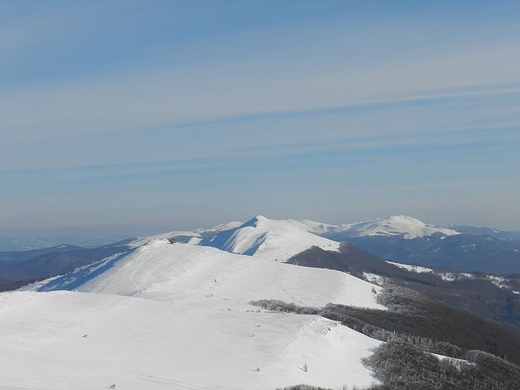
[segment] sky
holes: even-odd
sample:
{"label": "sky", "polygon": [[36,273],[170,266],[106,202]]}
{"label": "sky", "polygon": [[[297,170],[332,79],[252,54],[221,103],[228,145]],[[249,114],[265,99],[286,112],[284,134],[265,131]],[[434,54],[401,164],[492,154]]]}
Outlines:
{"label": "sky", "polygon": [[0,235],[99,234],[145,235],[171,230],[187,230],[235,220],[246,221],[259,213],[273,219],[308,219],[331,223],[347,223],[404,213],[434,225],[464,224],[520,231],[520,3],[516,1],[332,1],[246,1],[102,0],[80,1],[0,0]]}

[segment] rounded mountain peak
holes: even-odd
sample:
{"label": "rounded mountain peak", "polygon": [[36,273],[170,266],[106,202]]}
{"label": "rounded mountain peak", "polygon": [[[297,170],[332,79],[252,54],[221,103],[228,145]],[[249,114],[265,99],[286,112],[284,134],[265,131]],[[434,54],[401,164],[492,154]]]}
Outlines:
{"label": "rounded mountain peak", "polygon": [[258,226],[258,224],[263,222],[270,221],[269,219],[264,216],[259,214],[260,215],[257,215],[242,225],[243,227],[248,226]]}

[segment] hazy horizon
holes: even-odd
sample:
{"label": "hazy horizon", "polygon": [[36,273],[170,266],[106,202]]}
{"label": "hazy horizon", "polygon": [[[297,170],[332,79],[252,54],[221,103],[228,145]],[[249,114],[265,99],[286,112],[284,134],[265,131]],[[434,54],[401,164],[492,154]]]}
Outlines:
{"label": "hazy horizon", "polygon": [[[227,222],[237,222],[237,220],[228,220],[204,226],[187,227],[177,226],[178,227],[166,226],[161,227],[153,226],[132,225],[122,226],[94,226],[84,227],[76,226],[56,227],[52,229],[27,229],[13,230],[0,228],[0,251],[11,251],[39,249],[62,244],[83,246],[84,247],[95,247],[107,244],[115,243],[117,241],[132,238],[151,236],[172,231],[192,231],[201,228],[207,228],[208,229]],[[368,219],[362,220],[343,221],[344,224],[368,221]],[[250,216],[250,218],[240,220],[239,222],[246,222],[256,216]],[[478,228],[483,227],[495,229],[495,226],[473,226]],[[520,230],[503,230],[514,233],[520,233]],[[450,227],[450,225],[439,224],[440,227]],[[314,222],[328,223],[330,222],[321,220]],[[422,221],[429,225],[429,221]]]}

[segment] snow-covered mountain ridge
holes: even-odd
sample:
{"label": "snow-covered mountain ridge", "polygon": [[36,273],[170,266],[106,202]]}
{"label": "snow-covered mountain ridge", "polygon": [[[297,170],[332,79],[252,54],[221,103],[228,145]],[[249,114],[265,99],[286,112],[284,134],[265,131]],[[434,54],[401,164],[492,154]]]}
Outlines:
{"label": "snow-covered mountain ridge", "polygon": [[411,239],[438,234],[449,236],[461,234],[455,230],[428,224],[409,216],[402,215],[398,215],[382,219],[378,219],[347,224],[335,225],[326,224],[310,221],[302,221],[305,225],[309,227],[309,231],[326,236],[341,233],[350,237],[379,236],[402,236],[406,239]]}
{"label": "snow-covered mountain ridge", "polygon": [[200,245],[211,246],[230,252],[244,254],[265,259],[283,261],[313,246],[316,246],[326,250],[339,250],[340,243],[319,236],[311,233],[306,225],[300,222],[293,220],[271,220],[265,217],[258,215],[249,221],[233,229],[225,230],[219,232],[212,236],[208,236],[201,240]]}
{"label": "snow-covered mountain ridge", "polygon": [[[74,290],[80,292],[112,294],[167,301],[174,300],[187,294],[223,300],[238,300],[247,305],[249,301],[263,299],[275,299],[294,302],[306,306],[322,306],[328,303],[343,303],[348,305],[383,309],[384,307],[376,303],[371,284],[365,282],[348,274],[325,269],[313,269],[254,258],[246,255],[232,254],[215,248],[182,244],[172,244],[166,240],[153,240],[120,259],[110,268],[99,274],[95,272],[83,272],[86,267],[64,276],[52,279],[47,283],[37,283],[33,289],[39,291],[62,290],[70,290],[69,281],[74,280]],[[93,265],[91,270],[96,271],[99,266]],[[320,287],[318,283],[323,283],[326,287]]]}
{"label": "snow-covered mountain ridge", "polygon": [[414,218],[406,216],[392,216],[388,218],[350,224],[333,225],[307,220],[271,220],[260,214],[245,223],[235,222],[224,223],[213,228],[171,232],[134,241],[131,245],[136,247],[154,239],[172,238],[179,241],[195,245],[210,246],[233,253],[244,254],[269,260],[286,261],[290,257],[314,246],[327,250],[338,251],[340,246],[339,242],[345,237],[384,236],[402,236],[406,239],[412,239],[437,234],[449,236],[460,233],[454,230],[426,224]]}
{"label": "snow-covered mountain ridge", "polygon": [[[5,352],[0,358],[0,376],[3,388],[28,390],[118,388],[131,389],[272,389],[302,383],[333,388],[368,386],[375,381],[373,373],[361,363],[381,342],[341,325],[345,317],[320,317],[331,308],[304,314],[274,312],[252,305],[251,301],[268,300],[291,302],[304,308],[335,303],[350,310],[373,309],[380,315],[389,312],[375,300],[382,288],[350,275],[349,270],[323,269],[325,258],[333,258],[336,265],[340,259],[362,268],[362,261],[380,262],[391,268],[395,267],[332,240],[321,236],[325,232],[344,232],[352,229],[352,225],[327,225],[309,221],[282,220],[277,221],[257,216],[245,223],[233,222],[195,231],[170,232],[133,241],[110,256],[83,266],[70,273],[39,282],[15,292],[0,294],[0,347]],[[407,242],[414,236],[442,233],[436,228],[406,217],[391,217],[386,222],[358,230],[371,236],[376,231],[384,236],[408,235]],[[298,258],[297,254],[316,257],[305,267],[284,263]],[[380,327],[380,322],[362,326],[363,330]],[[415,267],[416,271],[427,272],[426,268]]]}
{"label": "snow-covered mountain ridge", "polygon": [[[0,294],[0,347],[5,352],[0,358],[0,375],[4,388],[35,390],[111,388],[138,389],[270,389],[302,383],[339,388],[346,384],[364,386],[374,382],[373,376],[362,362],[380,342],[320,316],[272,313],[251,305],[252,300],[274,299],[306,306],[323,306],[328,303],[339,303],[353,306],[385,309],[375,301],[380,288],[348,274],[331,270],[301,267],[269,260],[279,249],[263,252],[267,257],[243,255],[197,244],[175,242],[170,234],[136,245],[126,254],[115,256],[81,268],[71,273],[29,286],[23,291]],[[242,227],[236,242],[244,247],[257,240],[255,230],[259,228],[259,237],[268,232],[269,221],[258,221]],[[306,231],[301,240],[315,242],[314,235]],[[280,224],[276,223],[274,237],[279,239]],[[291,233],[296,234],[290,225],[282,224]]]}

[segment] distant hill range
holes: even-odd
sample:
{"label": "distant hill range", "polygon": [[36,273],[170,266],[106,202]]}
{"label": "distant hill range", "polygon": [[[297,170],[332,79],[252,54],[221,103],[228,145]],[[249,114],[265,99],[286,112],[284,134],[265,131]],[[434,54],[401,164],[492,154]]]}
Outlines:
{"label": "distant hill range", "polygon": [[73,271],[79,267],[87,265],[118,253],[123,253],[130,249],[126,246],[132,239],[127,240],[97,248],[88,249],[70,245],[62,245],[43,249],[26,251],[12,252],[0,252],[0,291],[11,290],[33,282],[58,275],[68,273]]}
{"label": "distant hill range", "polygon": [[502,231],[490,228],[484,227],[475,227],[463,225],[455,225],[450,227],[450,228],[462,233],[465,234],[477,236],[489,236],[501,240],[510,240],[508,241],[520,240],[520,232],[514,232]]}
{"label": "distant hill range", "polygon": [[346,225],[327,225],[309,222],[310,229],[316,234],[336,241],[347,242],[379,257],[401,263],[445,268],[465,272],[473,272],[478,271],[499,274],[520,273],[520,240],[516,239],[520,234],[516,232],[502,232],[487,228],[458,227],[447,228],[428,225],[416,219],[406,216],[394,216],[386,219],[369,221]]}

